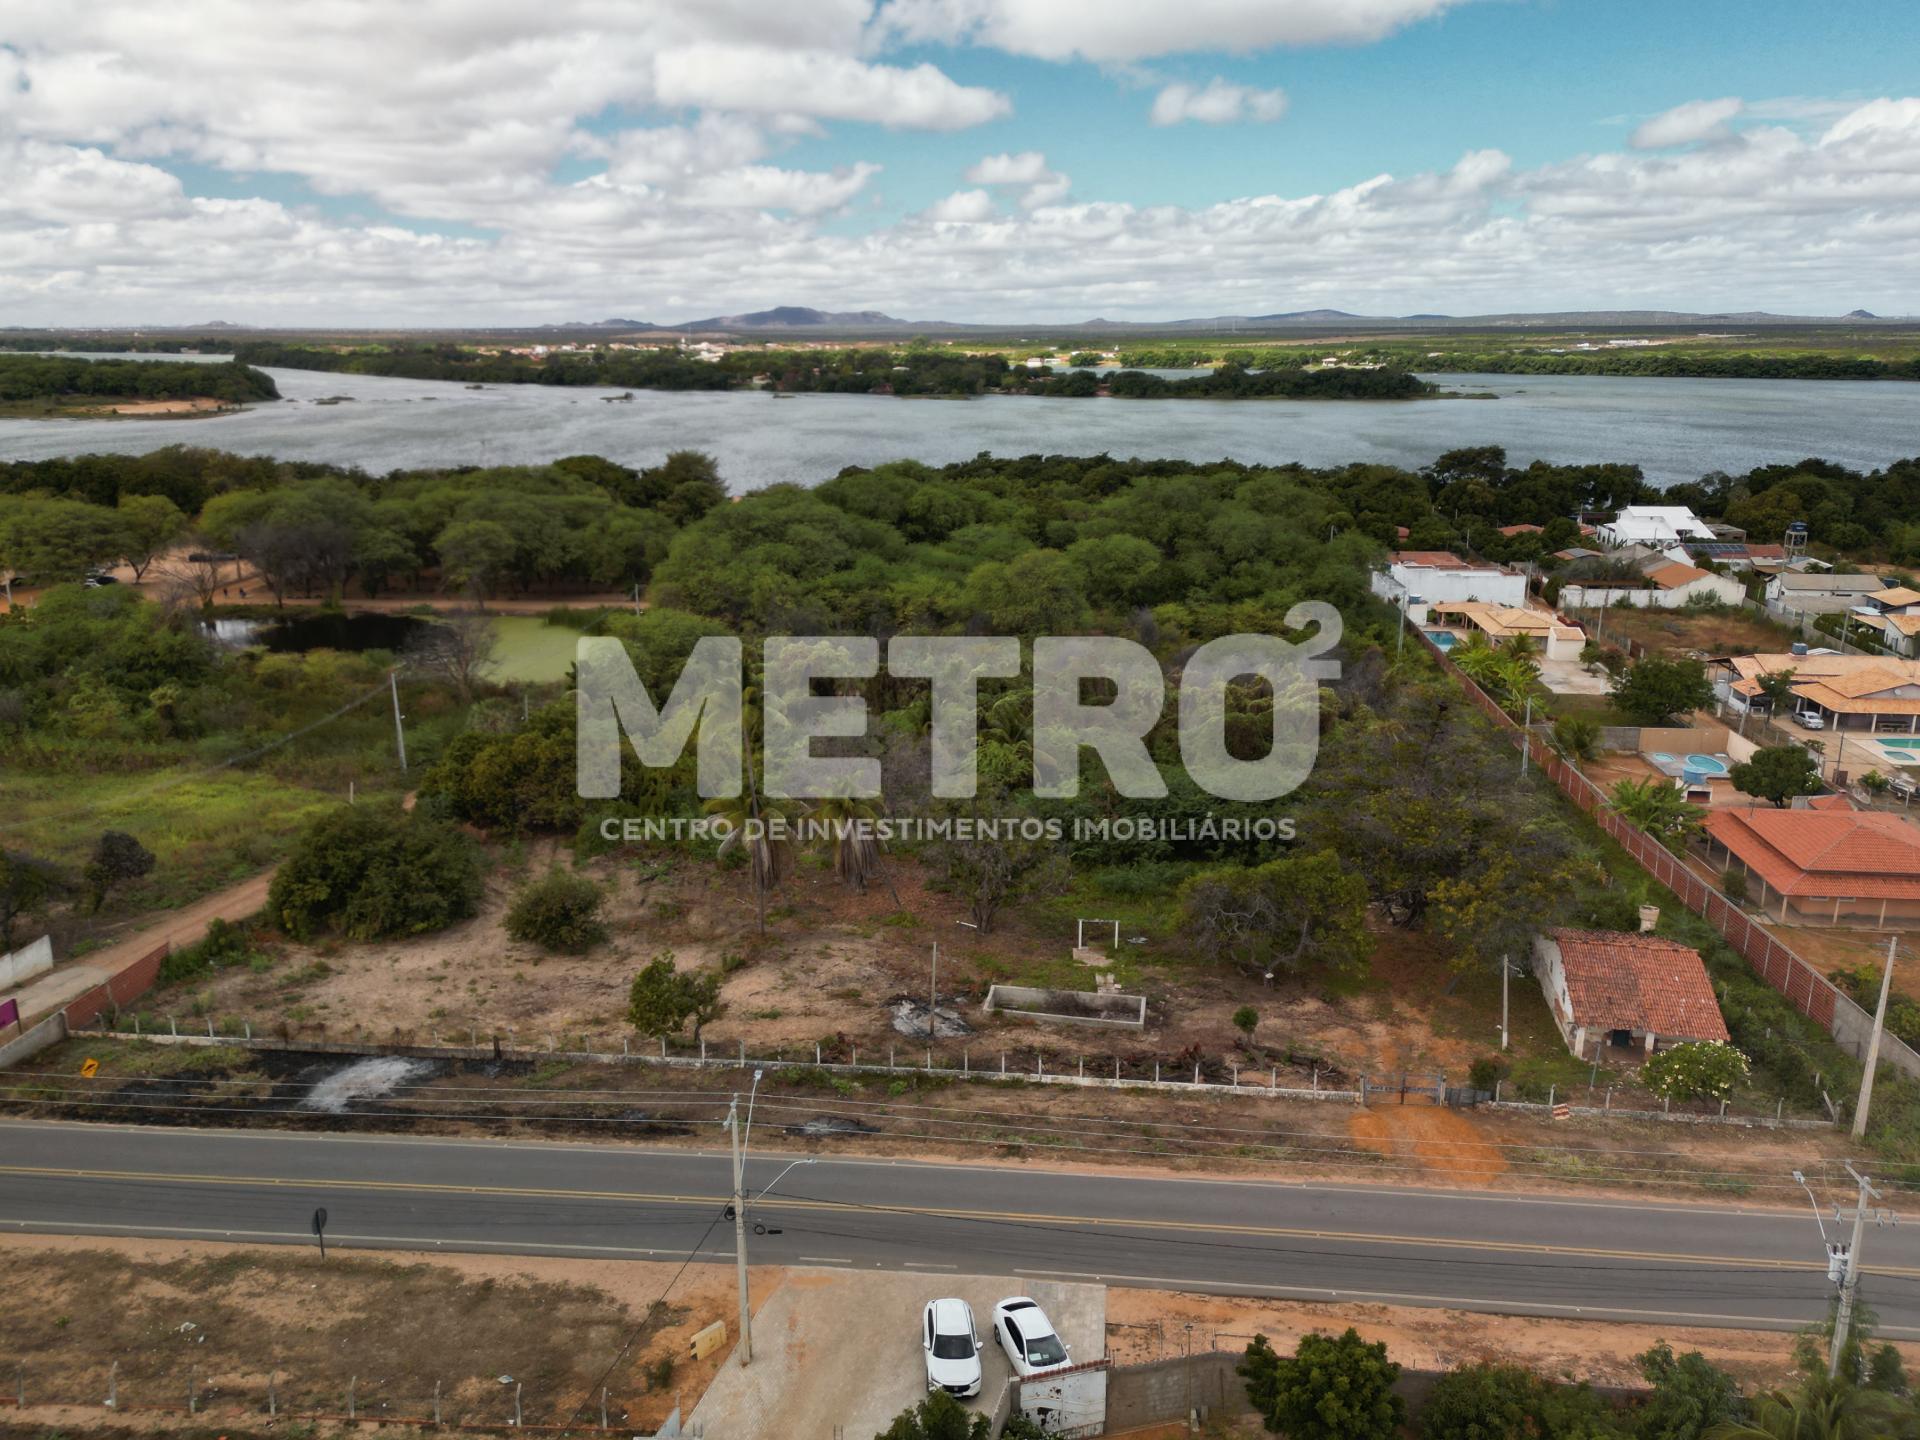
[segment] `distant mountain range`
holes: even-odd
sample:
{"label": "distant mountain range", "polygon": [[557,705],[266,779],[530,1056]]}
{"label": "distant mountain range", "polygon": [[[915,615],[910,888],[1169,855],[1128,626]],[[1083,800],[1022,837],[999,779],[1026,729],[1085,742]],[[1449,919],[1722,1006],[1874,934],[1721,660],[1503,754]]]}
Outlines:
{"label": "distant mountain range", "polygon": [[393,328],[347,327],[336,332],[316,327],[270,328],[217,320],[191,325],[52,327],[0,326],[0,330],[59,330],[63,333],[118,333],[127,331],[210,332],[248,331],[262,334],[469,335],[536,335],[560,333],[840,337],[876,339],[938,334],[1042,342],[1195,335],[1223,337],[1342,332],[1491,329],[1666,328],[1916,324],[1920,316],[1882,316],[1860,307],[1841,315],[1792,315],[1758,310],[1702,312],[1639,309],[1493,313],[1456,315],[1426,312],[1403,315],[1369,315],[1330,308],[1150,321],[1114,320],[1100,317],[1074,322],[1015,321],[994,323],[900,318],[878,310],[826,311],[810,307],[785,305],[761,310],[668,323],[622,317],[544,325]]}
{"label": "distant mountain range", "polygon": [[1160,321],[1123,321],[1097,317],[1083,321],[1049,324],[1027,321],[991,323],[904,319],[874,310],[830,312],[803,306],[780,306],[752,312],[714,316],[657,327],[623,319],[599,322],[590,328],[653,329],[690,334],[761,334],[803,332],[819,334],[899,334],[953,332],[1002,335],[1018,331],[1041,335],[1259,332],[1336,327],[1357,329],[1462,328],[1563,328],[1569,326],[1799,325],[1841,322],[1883,322],[1891,319],[1860,308],[1841,316],[1796,316],[1763,311],[1699,312],[1649,310],[1606,310],[1456,315],[1425,313],[1397,316],[1367,315],[1327,308],[1245,315],[1219,315]]}

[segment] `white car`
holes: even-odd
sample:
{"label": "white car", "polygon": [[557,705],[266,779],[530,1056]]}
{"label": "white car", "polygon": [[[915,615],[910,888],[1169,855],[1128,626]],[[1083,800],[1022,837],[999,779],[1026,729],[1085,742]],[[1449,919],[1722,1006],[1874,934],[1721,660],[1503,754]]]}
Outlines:
{"label": "white car", "polygon": [[982,1387],[981,1343],[970,1306],[961,1298],[942,1298],[927,1303],[923,1316],[923,1348],[928,1391],[942,1390],[961,1398],[977,1396]]}
{"label": "white car", "polygon": [[1027,1297],[1009,1297],[998,1302],[994,1309],[994,1331],[1016,1375],[1022,1378],[1065,1368],[1071,1364],[1070,1351],[1036,1302]]}
{"label": "white car", "polygon": [[1802,727],[1811,730],[1823,730],[1825,726],[1824,718],[1818,712],[1809,711],[1798,714],[1795,718]]}

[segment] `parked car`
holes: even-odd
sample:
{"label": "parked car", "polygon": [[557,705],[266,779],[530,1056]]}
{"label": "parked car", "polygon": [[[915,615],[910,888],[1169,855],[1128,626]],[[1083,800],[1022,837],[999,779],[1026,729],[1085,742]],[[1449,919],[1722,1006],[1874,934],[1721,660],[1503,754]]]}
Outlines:
{"label": "parked car", "polygon": [[1038,1304],[1028,1297],[1009,1297],[998,1302],[994,1309],[994,1331],[1017,1376],[1025,1377],[1065,1368],[1071,1364],[1070,1352]]}
{"label": "parked car", "polygon": [[971,1309],[966,1301],[956,1298],[941,1298],[927,1303],[923,1315],[923,1349],[928,1391],[944,1390],[957,1397],[977,1397],[982,1387],[981,1343]]}
{"label": "parked car", "polygon": [[1796,715],[1796,719],[1800,726],[1809,730],[1824,730],[1825,724],[1823,716],[1815,711],[1805,711]]}
{"label": "parked car", "polygon": [[88,574],[83,583],[84,588],[101,588],[119,583],[114,575],[104,572],[93,572]]}

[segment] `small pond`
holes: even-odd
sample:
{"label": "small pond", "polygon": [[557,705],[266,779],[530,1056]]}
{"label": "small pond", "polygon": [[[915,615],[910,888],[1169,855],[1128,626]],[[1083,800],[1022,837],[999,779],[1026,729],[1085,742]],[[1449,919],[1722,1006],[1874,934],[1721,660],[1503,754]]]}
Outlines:
{"label": "small pond", "polygon": [[377,650],[401,651],[431,622],[412,616],[370,612],[347,613],[323,612],[299,614],[275,620],[220,618],[211,622],[214,639],[224,645],[239,648],[256,645],[278,653],[300,653],[321,649],[354,652]]}

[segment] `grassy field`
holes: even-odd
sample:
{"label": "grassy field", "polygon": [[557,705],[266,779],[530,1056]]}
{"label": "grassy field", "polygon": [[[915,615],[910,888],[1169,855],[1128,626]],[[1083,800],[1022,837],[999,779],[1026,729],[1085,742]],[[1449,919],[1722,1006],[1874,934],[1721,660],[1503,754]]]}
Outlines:
{"label": "grassy field", "polygon": [[168,771],[135,775],[10,772],[6,777],[10,815],[3,833],[6,845],[79,869],[102,831],[113,828],[132,834],[157,857],[154,873],[114,897],[116,911],[174,908],[261,870],[278,858],[302,823],[342,802],[346,797],[290,784],[270,774],[234,770],[205,775]]}

